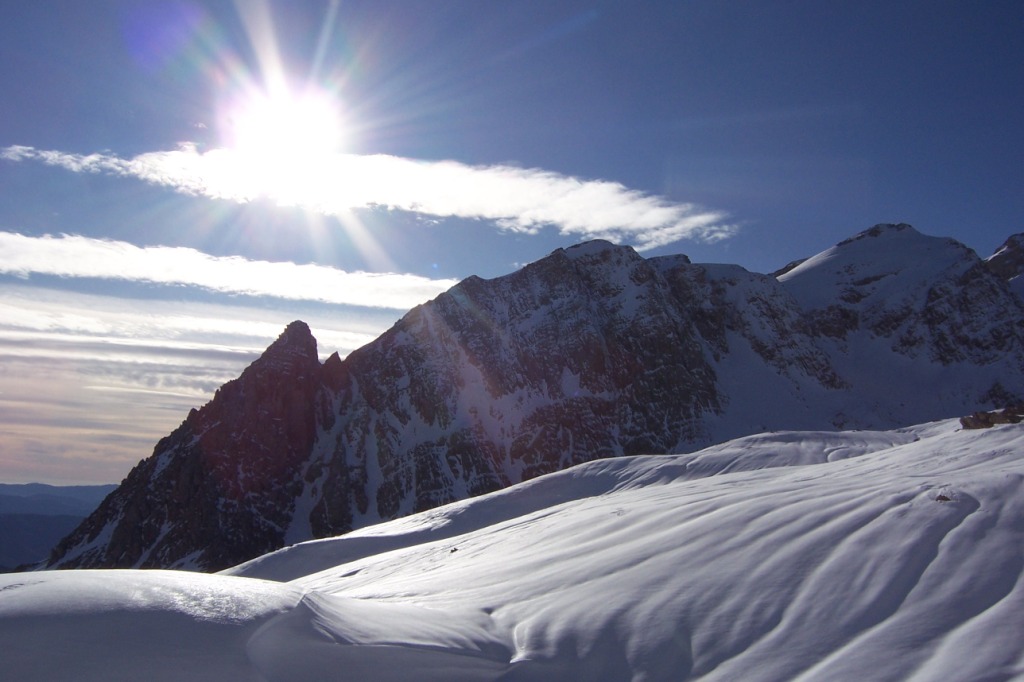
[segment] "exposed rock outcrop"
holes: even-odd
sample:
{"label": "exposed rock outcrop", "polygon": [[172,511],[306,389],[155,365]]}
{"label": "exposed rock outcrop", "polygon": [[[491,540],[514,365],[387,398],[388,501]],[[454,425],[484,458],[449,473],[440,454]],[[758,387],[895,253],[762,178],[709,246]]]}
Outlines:
{"label": "exposed rock outcrop", "polygon": [[986,261],[987,266],[998,276],[1007,281],[1011,280],[1024,274],[1024,233],[1020,233],[1011,236]]}
{"label": "exposed rock outcrop", "polygon": [[1024,299],[1024,233],[1020,233],[1011,236],[995,253],[986,260],[986,265],[999,277],[1008,282],[1012,291],[1019,297]]}
{"label": "exposed rock outcrop", "polygon": [[999,410],[981,411],[960,418],[960,423],[964,429],[978,429],[989,428],[1001,424],[1017,424],[1024,420],[1024,403],[1019,403]]}

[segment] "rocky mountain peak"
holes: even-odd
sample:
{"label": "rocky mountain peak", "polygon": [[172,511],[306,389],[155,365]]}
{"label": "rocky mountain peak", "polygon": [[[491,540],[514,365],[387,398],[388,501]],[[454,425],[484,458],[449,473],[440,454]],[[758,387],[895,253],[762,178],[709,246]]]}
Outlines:
{"label": "rocky mountain peak", "polygon": [[275,342],[268,347],[267,352],[273,352],[276,350],[289,348],[302,349],[316,348],[316,341],[308,325],[303,321],[297,320],[288,324]]}
{"label": "rocky mountain peak", "polygon": [[[213,399],[198,410],[193,409],[180,427],[158,443],[152,456],[135,467],[112,495],[82,525],[55,548],[51,561],[62,567],[111,566],[221,568],[241,558],[281,546],[296,492],[302,488],[295,482],[315,442],[326,373],[317,358],[317,344],[307,324],[297,320],[288,325],[276,341],[236,379],[218,389]],[[337,357],[331,363],[332,376],[337,374]]]}
{"label": "rocky mountain peak", "polygon": [[252,366],[264,370],[271,369],[276,372],[289,373],[297,372],[302,373],[319,365],[317,343],[309,327],[305,322],[298,320],[290,323],[273,343],[268,347],[257,361]]}

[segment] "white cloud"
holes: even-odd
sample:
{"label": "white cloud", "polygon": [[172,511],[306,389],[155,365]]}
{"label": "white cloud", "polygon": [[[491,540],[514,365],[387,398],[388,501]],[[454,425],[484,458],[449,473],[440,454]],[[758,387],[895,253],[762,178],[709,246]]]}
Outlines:
{"label": "white cloud", "polygon": [[611,181],[582,179],[542,170],[507,166],[472,166],[453,161],[421,161],[386,155],[321,154],[265,161],[236,150],[218,149],[201,152],[187,143],[177,150],[146,153],[129,159],[103,154],[81,155],[14,146],[0,150],[0,157],[13,161],[36,160],[76,172],[100,172],[134,177],[185,193],[242,202],[264,197],[284,205],[295,205],[330,215],[343,215],[355,208],[381,206],[437,216],[487,219],[506,230],[531,233],[553,225],[561,234],[630,243],[642,251],[684,239],[715,241],[733,235],[736,227],[724,223],[727,214],[641,192]]}
{"label": "white cloud", "polygon": [[0,232],[0,273],[19,276],[34,274],[124,280],[173,285],[194,285],[218,292],[404,310],[430,299],[454,285],[456,280],[438,280],[407,274],[348,272],[321,265],[249,260],[241,257],[217,257],[184,247],[139,247],[125,242],[94,239],[71,235],[34,237],[8,232]]}

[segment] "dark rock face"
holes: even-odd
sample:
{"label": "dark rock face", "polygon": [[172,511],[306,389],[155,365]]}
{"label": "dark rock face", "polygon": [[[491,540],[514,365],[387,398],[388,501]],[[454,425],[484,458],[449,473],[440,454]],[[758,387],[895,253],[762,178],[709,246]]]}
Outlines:
{"label": "dark rock face", "polygon": [[1024,274],[1024,233],[1020,233],[1011,236],[993,255],[986,260],[986,265],[1000,278],[1009,281]]}
{"label": "dark rock face", "polygon": [[[497,489],[594,458],[683,451],[763,429],[892,426],[964,413],[1024,394],[1024,311],[1005,285],[970,251],[953,242],[925,237],[904,226],[880,226],[838,246],[831,257],[806,259],[778,279],[726,265],[695,265],[683,256],[644,259],[629,248],[596,241],[559,251],[506,277],[488,280],[471,277],[429,303],[416,307],[377,340],[341,359],[335,353],[321,365],[307,325],[295,321],[262,356],[157,446],[95,513],[53,551],[50,567],[151,566],[221,569],[293,542],[330,535]],[[910,267],[899,245],[918,255],[925,244],[937,266]],[[956,383],[948,393],[932,390],[936,367],[945,367]],[[891,248],[888,258],[868,258],[871,244]],[[881,377],[864,368],[867,361],[884,367]]]}
{"label": "dark rock face", "polygon": [[224,385],[209,404],[192,412],[178,429],[158,443],[152,456],[133,469],[118,489],[71,535],[64,539],[53,552],[62,567],[118,566],[165,567],[186,560],[203,567],[222,567],[280,546],[283,527],[287,526],[294,497],[302,489],[295,476],[309,457],[316,435],[317,400],[323,385],[324,370],[317,359],[316,343],[304,322],[290,324],[278,340],[237,379]]}
{"label": "dark rock face", "polygon": [[978,412],[960,418],[960,423],[964,429],[978,429],[989,428],[1002,424],[1016,424],[1024,421],[1024,402],[998,410]]}

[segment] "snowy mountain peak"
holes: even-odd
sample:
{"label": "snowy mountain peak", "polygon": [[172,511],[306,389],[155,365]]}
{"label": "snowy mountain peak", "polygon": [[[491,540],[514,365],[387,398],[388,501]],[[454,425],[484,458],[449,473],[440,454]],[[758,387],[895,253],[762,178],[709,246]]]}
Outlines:
{"label": "snowy mountain peak", "polygon": [[978,263],[977,255],[955,240],[924,235],[907,224],[881,224],[843,241],[835,246],[785,269],[778,277],[801,302],[816,307],[829,303],[836,293],[836,287],[859,287],[905,272],[916,280],[925,280],[958,263]]}
{"label": "snowy mountain peak", "polygon": [[928,293],[939,282],[951,282],[951,286],[958,286],[959,279],[983,264],[974,252],[954,240],[923,235],[908,225],[878,225],[805,260],[777,278],[806,309],[818,310],[840,306],[850,307],[867,312],[891,311],[922,312],[928,303]]}
{"label": "snowy mountain peak", "polygon": [[[945,375],[935,372],[936,390],[951,405],[958,388],[985,375],[989,386],[982,394],[1005,401],[1021,390],[1006,391],[1007,386],[1024,382],[1024,361],[1015,358],[999,373],[989,373],[985,368],[1008,357],[1018,358],[1024,345],[1024,308],[1005,283],[971,249],[951,239],[926,236],[905,225],[879,225],[810,258],[778,277],[784,288],[799,302],[812,329],[820,335],[820,343],[833,357],[841,353],[840,375],[867,378],[879,387],[892,384],[888,390],[903,391],[904,387],[892,378],[906,375],[913,365],[928,362],[947,368]],[[921,399],[908,390],[900,401],[906,405]]]}

